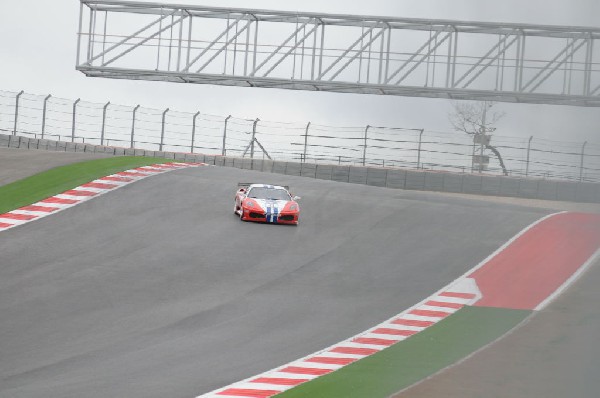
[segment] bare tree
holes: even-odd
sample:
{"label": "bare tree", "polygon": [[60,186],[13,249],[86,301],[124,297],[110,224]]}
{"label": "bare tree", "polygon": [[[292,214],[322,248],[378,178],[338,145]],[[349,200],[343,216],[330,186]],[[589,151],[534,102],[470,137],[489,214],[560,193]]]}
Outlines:
{"label": "bare tree", "polygon": [[[490,150],[498,159],[504,175],[508,175],[508,173],[501,155],[499,151],[486,140],[486,136],[490,136],[496,129],[494,126],[501,118],[505,116],[505,112],[495,112],[491,110],[497,103],[488,101],[478,102],[453,101],[452,105],[455,110],[449,116],[449,120],[456,131],[461,131],[474,137],[474,143],[477,136],[479,138],[480,146],[480,154],[479,171],[483,171],[483,148]],[[475,156],[475,146],[473,153]]]}

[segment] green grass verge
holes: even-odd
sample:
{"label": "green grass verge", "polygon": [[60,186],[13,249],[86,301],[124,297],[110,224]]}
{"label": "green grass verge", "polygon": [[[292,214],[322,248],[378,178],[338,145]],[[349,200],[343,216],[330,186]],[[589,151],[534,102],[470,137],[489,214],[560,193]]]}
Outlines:
{"label": "green grass verge", "polygon": [[46,198],[63,192],[104,176],[129,169],[142,166],[173,161],[168,159],[147,157],[112,157],[76,163],[52,169],[0,187],[0,214],[34,203]]}
{"label": "green grass verge", "polygon": [[387,397],[431,375],[463,358],[509,331],[529,315],[530,311],[475,307],[465,307],[453,315],[417,334],[378,353],[347,366],[339,370],[306,383],[278,395],[277,398],[382,398]]}

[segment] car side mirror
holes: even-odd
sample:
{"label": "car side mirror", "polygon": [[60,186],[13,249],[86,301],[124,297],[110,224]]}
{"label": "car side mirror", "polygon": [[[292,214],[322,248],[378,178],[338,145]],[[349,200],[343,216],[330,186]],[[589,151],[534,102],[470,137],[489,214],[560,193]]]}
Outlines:
{"label": "car side mirror", "polygon": [[301,199],[301,197],[299,196],[293,196],[292,200],[297,201]]}

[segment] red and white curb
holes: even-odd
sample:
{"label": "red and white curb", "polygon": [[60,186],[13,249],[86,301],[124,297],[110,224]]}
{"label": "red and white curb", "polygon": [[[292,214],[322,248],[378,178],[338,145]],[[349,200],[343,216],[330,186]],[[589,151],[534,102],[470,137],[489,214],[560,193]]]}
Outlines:
{"label": "red and white curb", "polygon": [[0,232],[6,230],[28,223],[69,208],[116,189],[120,188],[153,175],[160,174],[174,170],[192,167],[204,166],[207,164],[201,163],[186,163],[172,162],[140,167],[128,170],[103,177],[38,202],[0,215]]}
{"label": "red and white curb", "polygon": [[466,305],[470,305],[480,299],[481,295],[474,281],[469,278],[461,278],[445,288],[414,306],[378,325],[360,334],[320,351],[272,370],[200,396],[197,398],[230,398],[237,397],[258,398],[271,397],[301,384],[332,372],[361,359],[367,357],[422,331],[454,313]]}
{"label": "red and white curb", "polygon": [[543,217],[525,228],[476,266],[436,293],[414,306],[378,325],[360,334],[303,358],[264,373],[196,397],[199,398],[265,398],[274,396],[301,384],[327,374],[380,351],[424,330],[456,312],[466,305],[473,305],[482,299],[482,294],[473,275],[475,271],[483,267],[517,240],[537,225],[554,216],[565,213],[561,212]]}

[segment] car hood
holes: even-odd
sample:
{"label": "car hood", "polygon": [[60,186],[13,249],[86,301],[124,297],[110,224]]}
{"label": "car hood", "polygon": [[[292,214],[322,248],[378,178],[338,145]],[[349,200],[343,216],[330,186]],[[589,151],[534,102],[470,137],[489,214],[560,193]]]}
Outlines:
{"label": "car hood", "polygon": [[279,200],[257,199],[253,199],[262,209],[266,213],[272,213],[276,214],[281,212],[290,201],[284,200]]}

